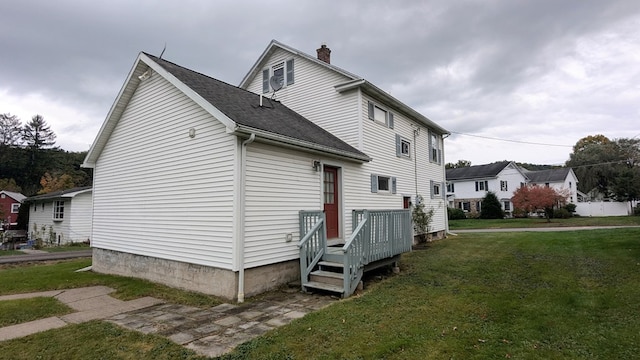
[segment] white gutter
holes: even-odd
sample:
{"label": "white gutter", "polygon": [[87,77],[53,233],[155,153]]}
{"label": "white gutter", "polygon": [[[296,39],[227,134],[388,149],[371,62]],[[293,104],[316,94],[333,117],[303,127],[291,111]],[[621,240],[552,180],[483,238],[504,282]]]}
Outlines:
{"label": "white gutter", "polygon": [[238,125],[233,133],[237,135],[240,133],[245,134],[251,134],[259,136],[262,142],[270,142],[278,144],[280,146],[287,146],[296,149],[304,148],[308,151],[327,156],[331,155],[355,162],[362,163],[371,161],[372,159],[365,154],[359,154],[329,147],[301,140],[255,128],[239,125]]}
{"label": "white gutter", "polygon": [[240,177],[239,200],[240,215],[238,224],[239,228],[238,235],[239,233],[238,243],[239,265],[238,290],[237,299],[238,303],[244,303],[244,288],[245,272],[244,255],[245,213],[245,198],[246,176],[246,147],[255,140],[256,135],[253,132],[248,139],[242,142],[241,149],[241,166]]}

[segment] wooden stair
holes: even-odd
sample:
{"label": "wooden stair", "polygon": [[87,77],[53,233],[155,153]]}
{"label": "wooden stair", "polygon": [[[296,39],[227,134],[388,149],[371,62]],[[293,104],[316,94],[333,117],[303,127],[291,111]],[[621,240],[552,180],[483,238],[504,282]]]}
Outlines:
{"label": "wooden stair", "polygon": [[342,297],[344,296],[344,265],[341,263],[330,261],[323,261],[318,262],[317,269],[310,273],[309,281],[304,286],[306,291],[313,289],[326,291],[338,294]]}

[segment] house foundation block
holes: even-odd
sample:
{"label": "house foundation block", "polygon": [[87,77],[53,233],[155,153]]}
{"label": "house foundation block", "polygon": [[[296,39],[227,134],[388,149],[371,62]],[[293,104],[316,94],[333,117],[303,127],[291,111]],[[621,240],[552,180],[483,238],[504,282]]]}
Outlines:
{"label": "house foundation block", "polygon": [[[92,270],[101,273],[140,278],[189,291],[194,291],[221,297],[230,300],[237,300],[239,272],[207,266],[110,250],[93,248]],[[259,294],[300,278],[299,260],[292,260],[284,262],[262,266],[245,270],[245,284],[244,293],[247,297]]]}

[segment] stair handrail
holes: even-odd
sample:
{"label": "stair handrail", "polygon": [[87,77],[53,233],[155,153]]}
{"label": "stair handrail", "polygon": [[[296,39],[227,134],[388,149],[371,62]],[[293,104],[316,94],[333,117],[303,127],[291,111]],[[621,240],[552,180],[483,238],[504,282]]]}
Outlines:
{"label": "stair handrail", "polygon": [[343,254],[343,271],[344,273],[343,280],[344,297],[348,297],[354,292],[362,278],[366,255],[366,248],[369,236],[369,211],[363,210],[361,219],[348,240],[342,248]]}
{"label": "stair handrail", "polygon": [[[324,212],[320,211],[300,211],[299,215],[300,221],[300,236],[302,237],[298,244],[300,257],[301,279],[301,284],[304,291],[304,285],[309,284],[309,275],[325,253],[327,245],[326,234],[326,229],[325,225],[326,221]],[[306,228],[313,217],[317,219],[314,225],[309,229]]]}

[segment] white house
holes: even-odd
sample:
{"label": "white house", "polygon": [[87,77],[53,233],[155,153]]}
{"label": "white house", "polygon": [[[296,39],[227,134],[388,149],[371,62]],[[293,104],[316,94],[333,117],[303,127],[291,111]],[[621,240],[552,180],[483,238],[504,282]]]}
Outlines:
{"label": "white house", "polygon": [[573,170],[565,167],[566,168],[562,168],[534,171],[524,170],[525,175],[528,177],[530,184],[550,187],[561,193],[567,193],[569,197],[567,199],[569,203],[578,203],[578,193],[577,186],[578,180]]}
{"label": "white house", "polygon": [[71,242],[84,242],[89,240],[91,236],[92,204],[92,187],[81,187],[30,197],[24,200],[29,207],[29,220],[28,235],[30,239],[42,239],[44,243],[59,245]]}
{"label": "white house", "polygon": [[[351,245],[376,236],[390,248],[412,236],[406,208],[416,195],[423,195],[436,212],[431,229],[438,235],[446,231],[446,208],[443,197],[444,174],[442,137],[447,131],[367,82],[329,64],[273,41],[241,84],[238,88],[146,53],[140,53],[83,164],[94,169],[92,246],[94,271],[141,277],[175,286],[242,301],[246,297],[310,274],[300,267],[303,261],[311,271],[328,252],[327,242],[344,244],[345,253],[354,250]],[[356,281],[363,265],[354,265],[346,260],[343,295],[350,293],[346,286]],[[263,87],[283,87],[275,94],[262,92]],[[310,237],[313,243],[324,244],[305,253]],[[432,197],[433,188],[441,192]]]}
{"label": "white house", "polygon": [[513,210],[513,205],[511,199],[514,191],[528,181],[521,168],[514,163],[509,161],[503,161],[490,164],[448,169],[446,170],[447,184],[447,198],[450,207],[459,208],[466,212],[473,213],[479,213],[481,210],[481,203],[483,199],[489,191],[494,192],[501,203],[505,213],[510,214]]}
{"label": "white house", "polygon": [[482,200],[489,191],[494,192],[501,202],[503,209],[508,217],[514,209],[511,200],[516,189],[526,184],[545,186],[551,187],[559,191],[566,192],[569,196],[568,200],[572,203],[577,202],[577,186],[578,180],[571,168],[563,168],[534,171],[525,169],[509,161],[503,161],[490,164],[480,165],[450,169],[446,169],[447,185],[447,197],[449,207],[459,208],[471,214],[478,214],[481,210]]}

